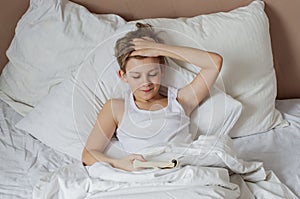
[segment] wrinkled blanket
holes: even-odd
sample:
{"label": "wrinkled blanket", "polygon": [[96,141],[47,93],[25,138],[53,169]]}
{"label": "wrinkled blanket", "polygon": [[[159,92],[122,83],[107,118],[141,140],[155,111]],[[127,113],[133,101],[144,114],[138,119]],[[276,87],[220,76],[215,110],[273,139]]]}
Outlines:
{"label": "wrinkled blanket", "polygon": [[170,161],[175,158],[179,163],[174,169],[148,169],[132,172],[128,172],[114,168],[107,163],[99,162],[87,167],[78,164],[74,164],[61,168],[50,174],[41,178],[34,188],[33,194],[33,198],[121,198],[200,198],[228,198],[232,199],[236,198],[249,199],[255,198],[290,199],[297,198],[285,185],[281,183],[272,171],[265,171],[261,162],[247,162],[237,158],[232,148],[231,138],[227,136],[218,137],[212,136],[200,136],[199,139],[190,144],[184,144],[172,143],[162,146],[156,146],[144,149],[141,153],[148,161]]}

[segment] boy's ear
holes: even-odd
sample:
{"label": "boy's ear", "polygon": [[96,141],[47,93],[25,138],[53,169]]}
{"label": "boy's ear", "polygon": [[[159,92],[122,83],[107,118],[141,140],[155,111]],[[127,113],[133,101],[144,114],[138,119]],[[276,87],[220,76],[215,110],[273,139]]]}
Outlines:
{"label": "boy's ear", "polygon": [[121,80],[125,82],[127,82],[127,80],[126,75],[124,71],[120,69],[118,72],[118,75]]}

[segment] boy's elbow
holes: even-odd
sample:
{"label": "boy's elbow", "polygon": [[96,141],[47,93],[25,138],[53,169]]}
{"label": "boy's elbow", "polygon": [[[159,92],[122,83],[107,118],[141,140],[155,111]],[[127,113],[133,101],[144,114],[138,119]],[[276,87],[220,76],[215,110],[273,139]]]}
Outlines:
{"label": "boy's elbow", "polygon": [[84,148],[82,152],[81,160],[83,165],[86,166],[90,166],[91,164],[90,160],[89,162],[89,157],[90,155],[86,148]]}
{"label": "boy's elbow", "polygon": [[218,71],[219,72],[220,72],[223,64],[223,57],[220,55],[216,53],[215,54],[215,58],[214,59],[215,65]]}

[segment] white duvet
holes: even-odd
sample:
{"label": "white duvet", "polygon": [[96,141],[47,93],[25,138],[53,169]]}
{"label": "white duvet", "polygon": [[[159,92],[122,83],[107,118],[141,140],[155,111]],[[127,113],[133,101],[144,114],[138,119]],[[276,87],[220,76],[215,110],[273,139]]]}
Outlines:
{"label": "white duvet", "polygon": [[80,164],[74,164],[63,167],[41,178],[34,188],[33,193],[33,198],[73,198],[168,198],[228,198],[232,199],[237,198],[247,199],[254,198],[290,199],[297,198],[285,185],[280,182],[273,172],[269,171],[265,171],[261,162],[246,162],[237,158],[232,148],[231,139],[228,137],[200,136],[198,140],[189,145],[184,144],[169,144],[165,146],[158,146],[146,149],[141,152],[147,160],[156,161],[168,161],[174,159],[178,159],[178,165],[172,169],[148,169],[132,172],[128,172],[114,168],[108,164],[100,162],[88,167],[84,167]]}

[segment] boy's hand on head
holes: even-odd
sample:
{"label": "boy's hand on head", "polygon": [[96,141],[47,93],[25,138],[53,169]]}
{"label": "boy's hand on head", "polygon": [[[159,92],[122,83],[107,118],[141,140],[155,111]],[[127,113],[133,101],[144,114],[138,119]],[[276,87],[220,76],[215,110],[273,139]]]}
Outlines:
{"label": "boy's hand on head", "polygon": [[133,45],[134,50],[136,50],[131,53],[131,56],[139,56],[152,57],[156,57],[161,56],[161,49],[163,44],[155,42],[154,40],[148,37],[143,37],[141,38],[136,38],[131,41],[131,42]]}

